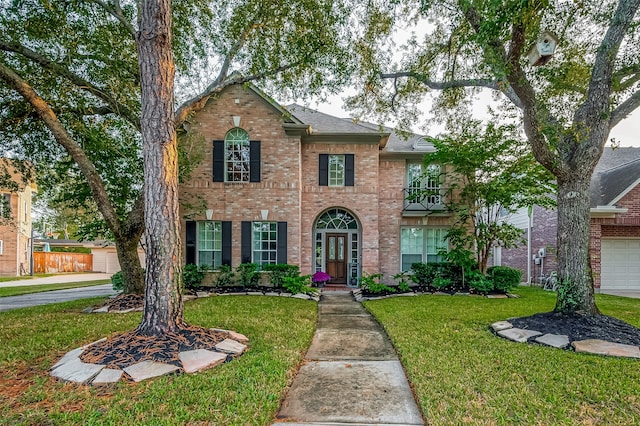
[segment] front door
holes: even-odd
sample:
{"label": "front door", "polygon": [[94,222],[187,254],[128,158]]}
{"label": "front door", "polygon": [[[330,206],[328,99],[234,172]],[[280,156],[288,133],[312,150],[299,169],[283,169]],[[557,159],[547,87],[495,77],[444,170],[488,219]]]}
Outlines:
{"label": "front door", "polygon": [[346,259],[347,237],[348,234],[339,233],[326,233],[326,263],[327,273],[333,278],[328,282],[331,284],[347,284],[347,263]]}

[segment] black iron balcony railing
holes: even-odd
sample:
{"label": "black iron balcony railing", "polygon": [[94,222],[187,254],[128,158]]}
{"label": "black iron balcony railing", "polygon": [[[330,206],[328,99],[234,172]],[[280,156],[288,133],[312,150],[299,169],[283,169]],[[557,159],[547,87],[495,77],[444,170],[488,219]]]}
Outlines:
{"label": "black iron balcony railing", "polygon": [[403,191],[404,204],[403,211],[408,212],[421,212],[446,211],[446,207],[444,203],[444,197],[442,194],[442,189],[404,188]]}

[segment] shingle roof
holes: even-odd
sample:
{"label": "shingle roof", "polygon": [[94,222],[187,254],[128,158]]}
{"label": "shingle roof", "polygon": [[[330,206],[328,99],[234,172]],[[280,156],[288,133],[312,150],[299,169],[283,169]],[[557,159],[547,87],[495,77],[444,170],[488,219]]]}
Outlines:
{"label": "shingle roof", "polygon": [[606,147],[600,160],[595,169],[592,177],[590,190],[591,202],[591,207],[604,206],[610,205],[615,199],[637,181],[640,179],[640,148],[632,147],[624,147],[614,148]]}
{"label": "shingle roof", "polygon": [[429,152],[432,145],[428,142],[426,149],[415,148],[414,145],[418,139],[422,139],[425,136],[417,134],[403,134],[392,128],[362,121],[358,121],[348,118],[340,118],[327,114],[299,105],[294,104],[286,107],[292,115],[302,122],[311,126],[314,133],[368,133],[381,135],[386,134],[390,135],[388,142],[386,144],[384,151],[391,153],[422,153]]}

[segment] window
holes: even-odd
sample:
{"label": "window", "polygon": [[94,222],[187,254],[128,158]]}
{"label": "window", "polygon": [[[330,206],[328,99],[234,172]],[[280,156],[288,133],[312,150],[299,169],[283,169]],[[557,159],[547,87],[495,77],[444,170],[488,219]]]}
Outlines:
{"label": "window", "polygon": [[250,158],[250,150],[248,133],[242,129],[236,128],[229,131],[225,138],[225,148],[226,172],[225,181],[230,182],[249,182]]}
{"label": "window", "polygon": [[0,197],[0,218],[2,218],[9,219],[10,217],[11,212],[10,201],[11,194],[2,194]]}
{"label": "window", "polygon": [[4,254],[3,253],[3,240],[0,240],[0,255]]}
{"label": "window", "polygon": [[340,155],[320,154],[319,159],[319,186],[326,186],[339,187],[350,186],[354,186],[354,154],[344,154]]}
{"label": "window", "polygon": [[429,263],[442,261],[442,257],[437,253],[442,249],[448,248],[448,242],[446,236],[448,229],[444,228],[435,228],[413,227],[411,228],[401,228],[401,267],[402,271],[410,271],[412,263],[419,263],[424,262]]}
{"label": "window", "polygon": [[223,140],[219,140],[213,141],[213,182],[260,182],[261,166],[261,149],[260,141],[250,141],[248,133],[244,130],[239,128],[234,128],[229,131]]}
{"label": "window", "polygon": [[277,245],[278,241],[277,222],[253,222],[252,229],[252,256],[253,262],[261,265],[277,263]]}
{"label": "window", "polygon": [[197,266],[207,266],[215,269],[222,264],[222,223],[218,221],[201,221],[197,223]]}
{"label": "window", "polygon": [[344,155],[329,155],[328,176],[328,186],[345,186],[345,159]]}
{"label": "window", "polygon": [[430,164],[424,171],[422,163],[408,163],[406,168],[407,172],[407,204],[442,204],[441,185],[441,170],[440,165],[434,164]]}

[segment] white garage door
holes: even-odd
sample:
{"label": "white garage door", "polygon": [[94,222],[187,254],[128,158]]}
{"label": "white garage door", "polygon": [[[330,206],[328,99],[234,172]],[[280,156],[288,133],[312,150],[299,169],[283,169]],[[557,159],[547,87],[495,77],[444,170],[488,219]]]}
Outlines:
{"label": "white garage door", "polygon": [[640,239],[601,239],[601,289],[614,290],[640,290]]}

